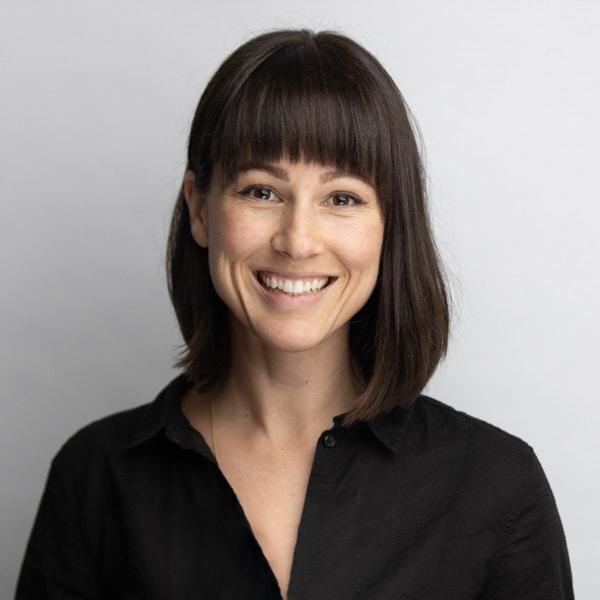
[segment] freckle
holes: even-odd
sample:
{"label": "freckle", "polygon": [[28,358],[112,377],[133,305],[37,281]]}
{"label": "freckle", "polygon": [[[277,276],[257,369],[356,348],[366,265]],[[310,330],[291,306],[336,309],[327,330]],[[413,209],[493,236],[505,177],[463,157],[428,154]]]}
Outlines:
{"label": "freckle", "polygon": [[304,383],[307,384],[310,382],[307,380],[306,379]]}

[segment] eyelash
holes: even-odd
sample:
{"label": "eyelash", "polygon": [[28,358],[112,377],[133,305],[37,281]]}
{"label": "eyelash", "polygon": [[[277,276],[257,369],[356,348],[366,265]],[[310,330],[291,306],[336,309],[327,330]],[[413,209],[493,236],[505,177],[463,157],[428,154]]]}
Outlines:
{"label": "eyelash", "polygon": [[[366,203],[356,195],[346,192],[336,192],[327,197],[325,202],[327,205],[340,207],[342,208],[351,207],[357,205],[363,205]],[[280,198],[278,194],[268,186],[250,186],[245,188],[238,193],[243,196],[251,197],[256,200],[268,202],[274,201],[273,199],[267,198],[260,198],[254,195],[255,192],[267,192],[268,195],[273,194],[276,198]],[[347,199],[348,203],[346,204],[334,204],[330,201],[335,197]]]}

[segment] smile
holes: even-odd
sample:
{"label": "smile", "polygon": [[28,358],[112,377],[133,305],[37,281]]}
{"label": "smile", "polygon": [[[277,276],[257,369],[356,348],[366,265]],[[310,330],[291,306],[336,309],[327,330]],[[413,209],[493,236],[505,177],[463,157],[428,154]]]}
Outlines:
{"label": "smile", "polygon": [[321,290],[330,283],[330,278],[326,277],[301,279],[289,279],[273,275],[273,274],[258,272],[257,277],[260,283],[268,290],[278,290],[286,294],[294,296],[315,293]]}

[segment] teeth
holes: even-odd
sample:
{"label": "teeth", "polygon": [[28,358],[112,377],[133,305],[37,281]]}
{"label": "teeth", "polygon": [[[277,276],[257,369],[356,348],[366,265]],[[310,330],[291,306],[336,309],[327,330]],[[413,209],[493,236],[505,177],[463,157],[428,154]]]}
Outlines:
{"label": "teeth", "polygon": [[317,292],[323,288],[329,281],[328,277],[307,281],[297,280],[281,279],[271,276],[264,276],[260,273],[259,278],[265,287],[275,290],[278,289],[287,294],[292,295],[298,295]]}

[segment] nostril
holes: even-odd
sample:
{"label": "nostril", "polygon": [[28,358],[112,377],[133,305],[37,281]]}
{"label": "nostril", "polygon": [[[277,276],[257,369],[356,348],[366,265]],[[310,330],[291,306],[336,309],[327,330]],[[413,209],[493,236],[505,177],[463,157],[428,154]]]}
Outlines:
{"label": "nostril", "polygon": [[319,229],[313,219],[296,217],[283,224],[279,231],[273,236],[272,243],[274,249],[279,252],[293,258],[303,258],[317,254],[323,250],[323,244]]}

